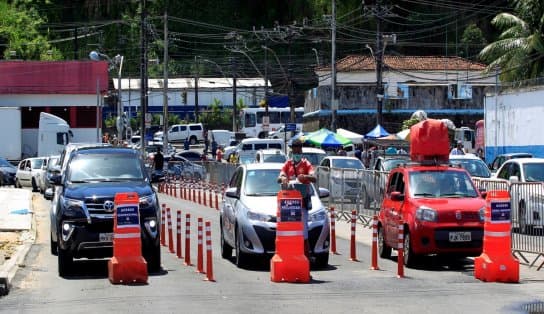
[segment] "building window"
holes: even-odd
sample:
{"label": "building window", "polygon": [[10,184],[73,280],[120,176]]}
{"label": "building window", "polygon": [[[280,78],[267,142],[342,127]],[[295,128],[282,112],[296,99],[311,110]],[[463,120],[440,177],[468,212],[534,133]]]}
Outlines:
{"label": "building window", "polygon": [[72,128],[96,128],[96,107],[94,106],[82,106],[80,107],[76,107],[76,121],[77,125],[73,125],[73,123],[69,123]]}

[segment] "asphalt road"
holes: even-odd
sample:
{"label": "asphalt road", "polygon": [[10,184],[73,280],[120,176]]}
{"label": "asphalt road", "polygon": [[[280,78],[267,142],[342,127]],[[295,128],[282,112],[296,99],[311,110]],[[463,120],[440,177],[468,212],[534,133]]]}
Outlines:
{"label": "asphalt road", "polygon": [[[196,216],[212,222],[214,276],[217,282],[204,281],[204,275],[197,273],[195,266],[184,266],[182,261],[163,248],[163,272],[151,274],[147,285],[112,285],[107,278],[107,260],[77,262],[77,271],[73,276],[65,278],[58,277],[56,257],[49,253],[49,202],[38,197],[34,204],[38,231],[36,243],[27,256],[24,267],[18,272],[9,295],[0,298],[0,313],[41,313],[45,311],[55,313],[149,313],[269,313],[273,312],[292,313],[521,313],[529,313],[523,310],[527,303],[544,302],[544,276],[536,272],[523,272],[520,284],[484,283],[474,278],[472,261],[465,259],[454,262],[431,257],[426,258],[420,269],[405,269],[406,277],[401,279],[396,276],[396,257],[389,260],[379,259],[380,271],[370,270],[370,248],[361,242],[357,246],[358,262],[349,261],[349,242],[342,238],[337,238],[338,255],[332,255],[328,269],[311,272],[313,279],[309,284],[276,283],[270,282],[270,271],[265,260],[250,269],[238,269],[232,260],[221,259],[219,246],[218,211],[161,194],[160,201],[173,209],[192,214],[192,262],[196,264]],[[347,228],[347,224],[338,222],[338,229]]]}

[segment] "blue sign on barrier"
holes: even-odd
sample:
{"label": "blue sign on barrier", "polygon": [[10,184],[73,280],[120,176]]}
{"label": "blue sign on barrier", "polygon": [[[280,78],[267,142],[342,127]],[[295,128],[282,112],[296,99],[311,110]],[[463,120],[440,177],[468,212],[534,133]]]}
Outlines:
{"label": "blue sign on barrier", "polygon": [[117,207],[116,211],[117,219],[117,224],[118,228],[129,227],[139,227],[139,216],[138,205],[122,205]]}
{"label": "blue sign on barrier", "polygon": [[280,217],[280,221],[285,222],[292,222],[301,221],[302,201],[301,199],[281,199],[280,202],[280,211],[281,215]]}
{"label": "blue sign on barrier", "polygon": [[511,209],[510,202],[500,201],[492,201],[490,205],[491,205],[491,221],[494,222],[501,222],[510,221],[511,211]]}

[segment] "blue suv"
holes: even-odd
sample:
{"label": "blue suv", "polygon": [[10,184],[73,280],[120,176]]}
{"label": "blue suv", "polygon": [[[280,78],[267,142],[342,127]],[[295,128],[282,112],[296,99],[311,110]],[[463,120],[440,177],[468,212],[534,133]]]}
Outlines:
{"label": "blue suv", "polygon": [[52,184],[60,186],[58,200],[52,209],[51,222],[51,251],[58,256],[58,270],[60,277],[68,274],[72,268],[74,258],[102,258],[111,257],[113,253],[113,228],[114,200],[115,194],[121,192],[136,192],[139,196],[139,201],[142,247],[142,255],[146,259],[150,273],[160,271],[160,209],[157,195],[151,185],[149,177],[144,167],[143,161],[138,151],[129,148],[99,147],[91,147],[77,149],[71,155],[64,174],[51,177]]}

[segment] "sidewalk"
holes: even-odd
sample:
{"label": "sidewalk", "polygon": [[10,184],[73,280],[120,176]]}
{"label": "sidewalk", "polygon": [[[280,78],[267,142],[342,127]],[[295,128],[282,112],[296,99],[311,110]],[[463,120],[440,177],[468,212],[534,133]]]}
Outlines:
{"label": "sidewalk", "polygon": [[32,199],[32,193],[26,189],[4,188],[0,188],[0,295],[7,294],[18,267],[22,263],[34,240],[35,236],[32,226],[33,222]]}

